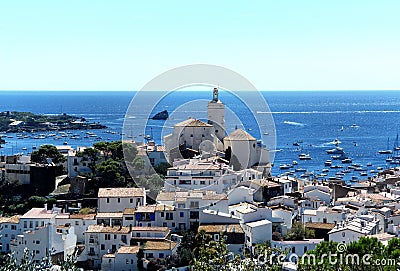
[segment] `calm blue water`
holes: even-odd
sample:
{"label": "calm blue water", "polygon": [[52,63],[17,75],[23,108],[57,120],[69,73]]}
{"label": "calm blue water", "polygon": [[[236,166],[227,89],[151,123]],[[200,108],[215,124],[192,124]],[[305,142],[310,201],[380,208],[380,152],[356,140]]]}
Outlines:
{"label": "calm blue water", "polygon": [[[391,149],[399,129],[400,119],[400,91],[375,91],[339,92],[330,91],[318,92],[274,92],[268,91],[263,94],[272,112],[276,128],[277,141],[275,161],[274,174],[280,174],[279,165],[297,160],[302,168],[319,173],[324,166],[324,161],[330,158],[325,151],[334,147],[331,143],[336,137],[341,141],[341,145],[354,163],[365,165],[370,161],[373,165],[369,170],[379,167],[387,167],[385,155],[380,155],[376,151],[387,148],[387,141],[389,137]],[[0,95],[0,111],[11,110],[47,114],[65,113],[78,116],[107,125],[108,129],[92,131],[101,138],[83,138],[86,131],[78,132],[72,131],[81,135],[81,139],[62,138],[57,141],[51,138],[41,139],[26,138],[19,140],[15,134],[8,134],[7,142],[0,150],[0,154],[27,153],[35,146],[46,143],[61,145],[66,141],[71,147],[92,145],[96,141],[121,139],[122,128],[125,114],[135,92],[32,92],[10,92],[2,91]],[[145,134],[151,134],[160,144],[162,136],[170,132],[173,124],[190,116],[206,120],[206,101],[211,98],[211,92],[176,92],[166,97],[156,104],[153,113],[166,109],[170,112],[176,111],[168,122],[149,120]],[[260,132],[250,111],[232,95],[222,92],[219,97],[238,117],[227,118],[228,131],[232,131],[241,121],[249,132],[259,138]],[[143,135],[140,128],[135,126],[134,120],[127,131],[139,141]],[[309,153],[313,160],[298,161],[299,152]],[[147,118],[138,106],[134,118],[139,119]],[[346,174],[348,178],[359,175],[358,171]],[[301,140],[300,151],[292,142]],[[334,175],[335,170],[330,170],[329,176]],[[355,123],[359,128],[350,128]],[[147,95],[156,95],[151,92]]]}

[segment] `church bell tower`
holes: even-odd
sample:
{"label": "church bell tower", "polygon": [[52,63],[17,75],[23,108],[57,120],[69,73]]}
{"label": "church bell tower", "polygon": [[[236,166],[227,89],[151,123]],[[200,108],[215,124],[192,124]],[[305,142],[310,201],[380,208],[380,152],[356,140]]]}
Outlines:
{"label": "church bell tower", "polygon": [[212,100],[208,102],[208,123],[214,126],[216,137],[223,143],[223,139],[226,135],[225,121],[224,117],[225,109],[225,105],[220,101],[219,100],[218,94],[219,89],[215,87],[213,90],[213,95]]}

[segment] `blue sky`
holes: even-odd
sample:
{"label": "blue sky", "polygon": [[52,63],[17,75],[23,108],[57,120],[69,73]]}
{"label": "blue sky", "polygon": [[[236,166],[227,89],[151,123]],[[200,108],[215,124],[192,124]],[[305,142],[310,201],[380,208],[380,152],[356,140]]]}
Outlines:
{"label": "blue sky", "polygon": [[400,90],[400,18],[400,1],[339,0],[335,1],[296,0],[232,1],[108,1],[90,0],[48,1],[15,0],[0,2],[0,90],[136,90],[160,73],[178,66],[198,63],[215,64],[230,68],[248,78],[260,90],[366,90],[371,89]]}

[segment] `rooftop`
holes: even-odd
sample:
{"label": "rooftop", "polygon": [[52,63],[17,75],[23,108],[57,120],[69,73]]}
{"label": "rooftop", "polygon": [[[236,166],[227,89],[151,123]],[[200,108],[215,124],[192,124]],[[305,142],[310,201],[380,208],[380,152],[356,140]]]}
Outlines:
{"label": "rooftop", "polygon": [[117,253],[120,254],[134,254],[138,253],[138,252],[140,248],[139,246],[122,246],[118,249]]}
{"label": "rooftop", "polygon": [[50,219],[56,216],[57,214],[47,210],[44,208],[32,208],[32,209],[25,213],[21,218],[22,219]]}
{"label": "rooftop", "polygon": [[240,225],[241,224],[228,224],[226,225],[200,225],[198,229],[198,231],[204,230],[205,232],[210,233],[222,233],[226,232],[233,233],[245,233]]}
{"label": "rooftop", "polygon": [[245,131],[241,129],[237,129],[231,133],[226,137],[225,136],[224,140],[237,141],[241,141],[256,140],[256,138],[255,138]]}
{"label": "rooftop", "polygon": [[257,227],[270,224],[272,223],[271,221],[265,219],[261,220],[252,222],[250,222],[244,224],[252,228],[255,227]]}
{"label": "rooftop", "polygon": [[144,197],[145,195],[145,189],[143,188],[100,188],[98,193],[98,197],[100,198],[115,197]]}
{"label": "rooftop", "polygon": [[177,245],[178,243],[171,241],[147,241],[144,246],[144,250],[167,250],[174,249]]}
{"label": "rooftop", "polygon": [[189,117],[188,119],[179,123],[175,124],[176,127],[212,127],[212,125],[208,124],[197,119],[196,119]]}

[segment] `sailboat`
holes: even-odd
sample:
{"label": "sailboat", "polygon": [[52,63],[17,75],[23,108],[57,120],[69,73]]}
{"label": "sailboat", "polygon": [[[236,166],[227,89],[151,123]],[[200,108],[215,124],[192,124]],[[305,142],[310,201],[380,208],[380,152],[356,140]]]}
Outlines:
{"label": "sailboat", "polygon": [[394,147],[393,150],[396,151],[400,151],[399,140],[399,136],[397,132],[396,138],[394,143]]}
{"label": "sailboat", "polygon": [[380,154],[392,154],[393,153],[392,150],[389,149],[389,139],[388,137],[387,149],[385,150],[381,150],[377,152]]}

